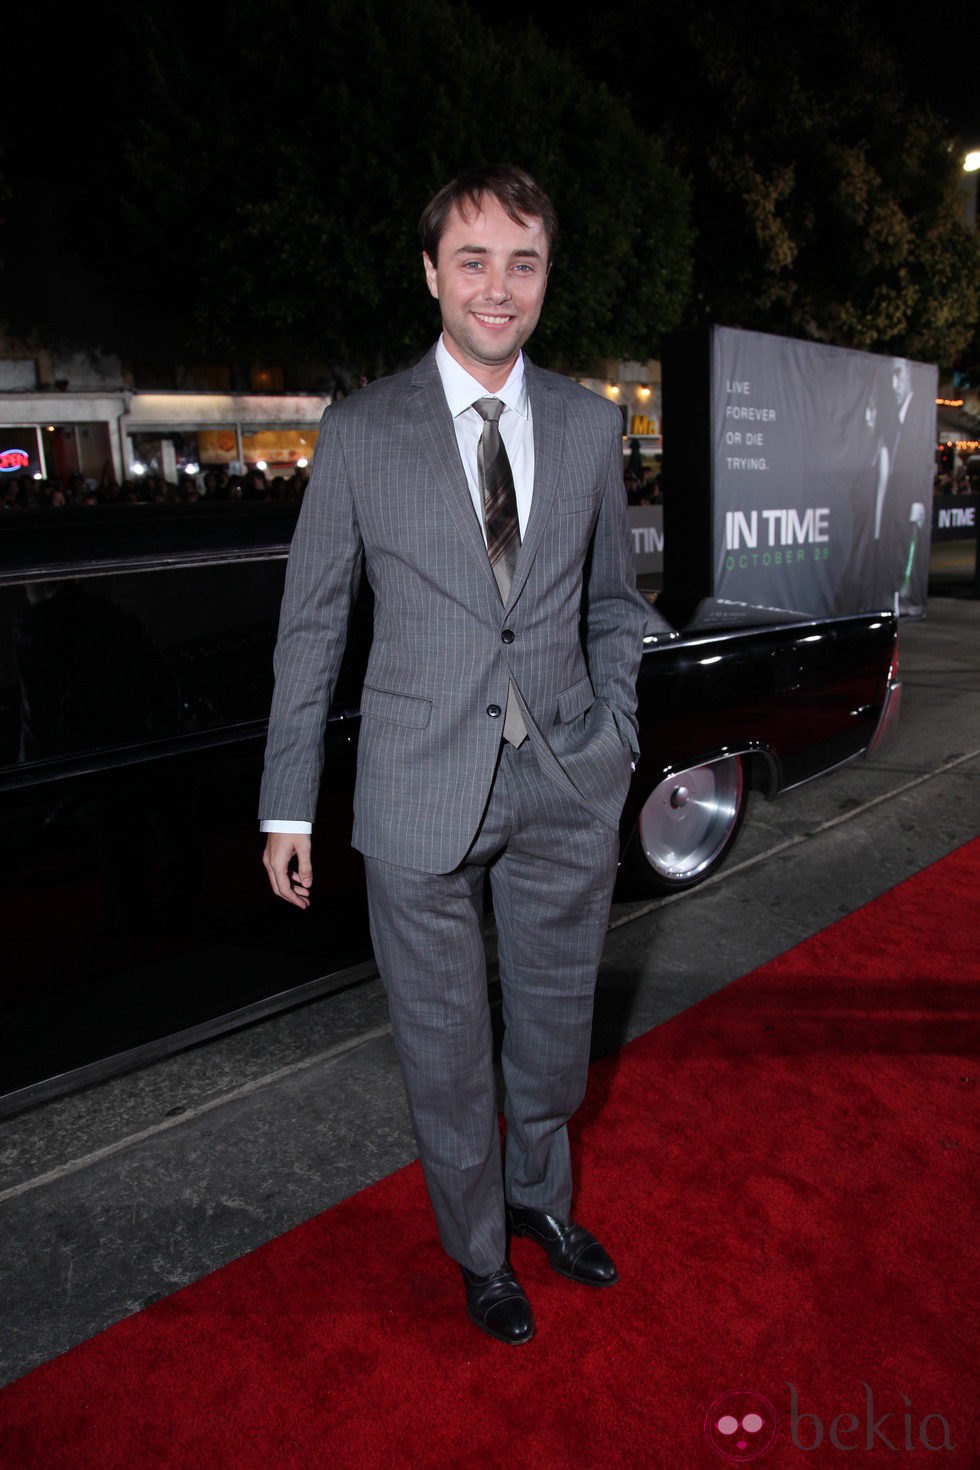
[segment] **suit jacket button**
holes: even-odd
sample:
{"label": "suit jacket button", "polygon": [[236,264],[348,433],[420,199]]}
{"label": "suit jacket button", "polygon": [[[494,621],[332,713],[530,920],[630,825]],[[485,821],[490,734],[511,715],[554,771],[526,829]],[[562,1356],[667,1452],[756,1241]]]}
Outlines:
{"label": "suit jacket button", "polygon": [[507,628],[502,631],[501,638],[503,643],[508,645],[514,643],[515,635],[512,629]]}
{"label": "suit jacket button", "polygon": [[487,714],[492,718],[499,718],[502,712],[501,707],[497,704],[493,703],[487,706]]}

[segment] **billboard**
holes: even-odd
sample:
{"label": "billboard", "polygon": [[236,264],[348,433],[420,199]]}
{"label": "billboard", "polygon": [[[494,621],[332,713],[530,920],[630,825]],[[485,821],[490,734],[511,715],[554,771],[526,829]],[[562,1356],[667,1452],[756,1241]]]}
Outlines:
{"label": "billboard", "polygon": [[980,495],[974,494],[951,495],[945,494],[934,497],[932,536],[933,541],[976,540],[980,525]]}
{"label": "billboard", "polygon": [[664,548],[663,525],[663,508],[661,504],[628,506],[628,519],[633,545],[637,574],[661,574],[663,570]]}
{"label": "billboard", "polygon": [[[666,352],[664,369],[666,533],[671,545],[665,590],[671,590],[677,536],[685,537],[688,586],[692,572],[703,598],[800,616],[834,616],[900,605],[904,613],[922,612],[926,599],[934,469],[937,369],[932,365],[753,332],[716,327],[686,336],[677,353]],[[687,444],[674,445],[678,425]]]}

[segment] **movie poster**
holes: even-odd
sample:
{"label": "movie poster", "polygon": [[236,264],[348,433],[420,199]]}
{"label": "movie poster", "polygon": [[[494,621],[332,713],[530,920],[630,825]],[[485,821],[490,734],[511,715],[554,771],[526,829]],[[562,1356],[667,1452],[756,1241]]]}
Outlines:
{"label": "movie poster", "polygon": [[904,614],[922,613],[926,600],[934,470],[937,369],[931,365],[752,332],[716,327],[711,334],[712,517],[715,597],[723,601],[824,616],[899,606]]}

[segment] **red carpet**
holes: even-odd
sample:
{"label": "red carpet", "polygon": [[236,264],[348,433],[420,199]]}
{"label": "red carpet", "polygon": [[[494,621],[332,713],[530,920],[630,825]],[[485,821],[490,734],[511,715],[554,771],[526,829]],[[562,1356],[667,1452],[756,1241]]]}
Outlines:
{"label": "red carpet", "polygon": [[572,1139],[578,1178],[576,1212],[606,1243],[620,1266],[620,1285],[600,1293],[562,1281],[527,1241],[515,1241],[512,1259],[533,1300],[538,1332],[529,1346],[509,1349],[484,1337],[466,1321],[458,1272],[438,1248],[417,1163],[41,1367],[0,1393],[0,1464],[18,1470],[172,1467],[534,1467],[648,1466],[674,1470],[750,1462],[772,1467],[853,1463],[980,1466],[978,1230],[978,840],[594,1067]]}

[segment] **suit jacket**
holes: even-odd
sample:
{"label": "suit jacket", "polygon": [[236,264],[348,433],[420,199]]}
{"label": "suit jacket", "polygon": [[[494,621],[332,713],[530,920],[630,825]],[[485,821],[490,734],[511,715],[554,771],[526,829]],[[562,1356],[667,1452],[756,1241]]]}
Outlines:
{"label": "suit jacket", "polygon": [[422,871],[447,872],[460,863],[477,831],[493,779],[510,679],[516,688],[530,739],[546,774],[606,824],[617,827],[637,747],[635,683],[649,611],[637,589],[622,474],[621,419],[617,409],[571,381],[524,360],[536,451],[532,504],[507,603],[502,603],[468,488],[433,348],[414,369],[377,382],[324,411],[308,486],[290,550],[274,665],[276,677],[258,816],[313,821],[323,758],[324,727],[363,562],[375,597],[374,634],[361,701],[353,843],[364,854]]}

